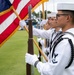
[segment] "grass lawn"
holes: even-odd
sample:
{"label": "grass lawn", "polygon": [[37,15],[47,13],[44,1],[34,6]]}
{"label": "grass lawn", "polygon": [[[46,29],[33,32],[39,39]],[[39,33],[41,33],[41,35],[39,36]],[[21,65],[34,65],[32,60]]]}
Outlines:
{"label": "grass lawn", "polygon": [[[26,75],[26,67],[25,64],[26,66],[25,60],[25,56],[24,58],[26,51],[27,53],[28,42],[27,44],[28,39],[28,35],[26,31],[24,30],[20,31],[18,31],[7,41],[6,42],[0,49],[0,75]],[[38,54],[38,51],[36,46],[34,44],[34,53]],[[36,68],[34,68],[34,75],[39,75],[39,74]],[[34,37],[35,39],[37,38],[35,37]]]}

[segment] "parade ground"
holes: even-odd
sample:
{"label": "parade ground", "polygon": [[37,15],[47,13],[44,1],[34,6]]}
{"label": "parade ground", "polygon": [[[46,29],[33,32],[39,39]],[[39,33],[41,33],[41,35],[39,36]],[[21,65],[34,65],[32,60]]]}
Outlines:
{"label": "parade ground", "polygon": [[[26,70],[25,55],[26,51],[27,53],[28,47],[28,34],[25,30],[22,30],[18,31],[9,39],[4,43],[0,49],[0,75],[26,75]],[[38,51],[36,46],[34,44],[34,53],[38,54]],[[34,68],[34,75],[39,75],[39,74],[36,68]],[[35,37],[34,37],[35,39],[37,38]]]}

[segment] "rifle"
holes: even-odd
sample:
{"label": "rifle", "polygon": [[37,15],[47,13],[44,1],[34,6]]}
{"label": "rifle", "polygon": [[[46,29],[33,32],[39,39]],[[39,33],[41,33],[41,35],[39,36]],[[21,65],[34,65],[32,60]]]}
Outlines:
{"label": "rifle", "polygon": [[[28,45],[28,53],[33,54],[34,54],[33,45],[33,38],[32,29],[32,25],[31,14],[31,10],[32,6],[31,5],[28,7],[29,17],[29,21],[28,19],[29,27],[29,32]],[[27,72],[26,70],[26,75],[33,75],[33,71],[30,71],[34,69],[31,67],[34,67],[28,64],[26,64],[26,68]]]}
{"label": "rifle", "polygon": [[[41,52],[39,50],[39,53],[38,58],[40,62],[41,60]],[[41,46],[40,42],[38,42],[39,47],[42,49],[42,44]]]}

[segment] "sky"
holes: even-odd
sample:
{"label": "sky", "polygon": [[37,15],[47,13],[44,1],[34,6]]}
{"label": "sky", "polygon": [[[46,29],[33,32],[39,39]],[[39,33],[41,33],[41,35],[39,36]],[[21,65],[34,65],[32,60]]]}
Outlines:
{"label": "sky", "polygon": [[[49,0],[49,1],[44,3],[44,9],[49,11],[56,12],[57,12],[57,3],[74,3],[74,0]],[[36,12],[40,12],[38,11],[42,10],[42,5],[41,5],[34,11]]]}

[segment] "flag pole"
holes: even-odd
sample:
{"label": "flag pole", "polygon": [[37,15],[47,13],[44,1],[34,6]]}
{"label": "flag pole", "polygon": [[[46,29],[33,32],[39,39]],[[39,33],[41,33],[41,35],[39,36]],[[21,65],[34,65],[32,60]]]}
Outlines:
{"label": "flag pole", "polygon": [[[33,37],[33,41],[35,45],[36,45],[38,49],[41,53],[43,57],[44,57],[47,62],[49,60],[47,58],[40,48],[34,39]],[[20,16],[18,14],[15,10],[13,6],[11,6],[11,8],[14,12],[16,16],[17,16],[19,20],[21,20]],[[29,32],[29,31],[27,27],[25,26],[24,27],[26,30],[28,34]]]}
{"label": "flag pole", "polygon": [[44,8],[44,2],[42,2],[42,11],[43,19],[45,19],[45,15]]}
{"label": "flag pole", "polygon": [[[42,13],[43,17],[41,18],[45,19],[45,15],[44,6],[44,2],[42,2]],[[45,42],[44,44],[46,48],[46,39],[44,39],[44,43]]]}
{"label": "flag pole", "polygon": [[33,41],[37,47],[41,54],[44,58],[47,62],[48,60],[46,56],[41,49],[34,39],[33,40]]}

